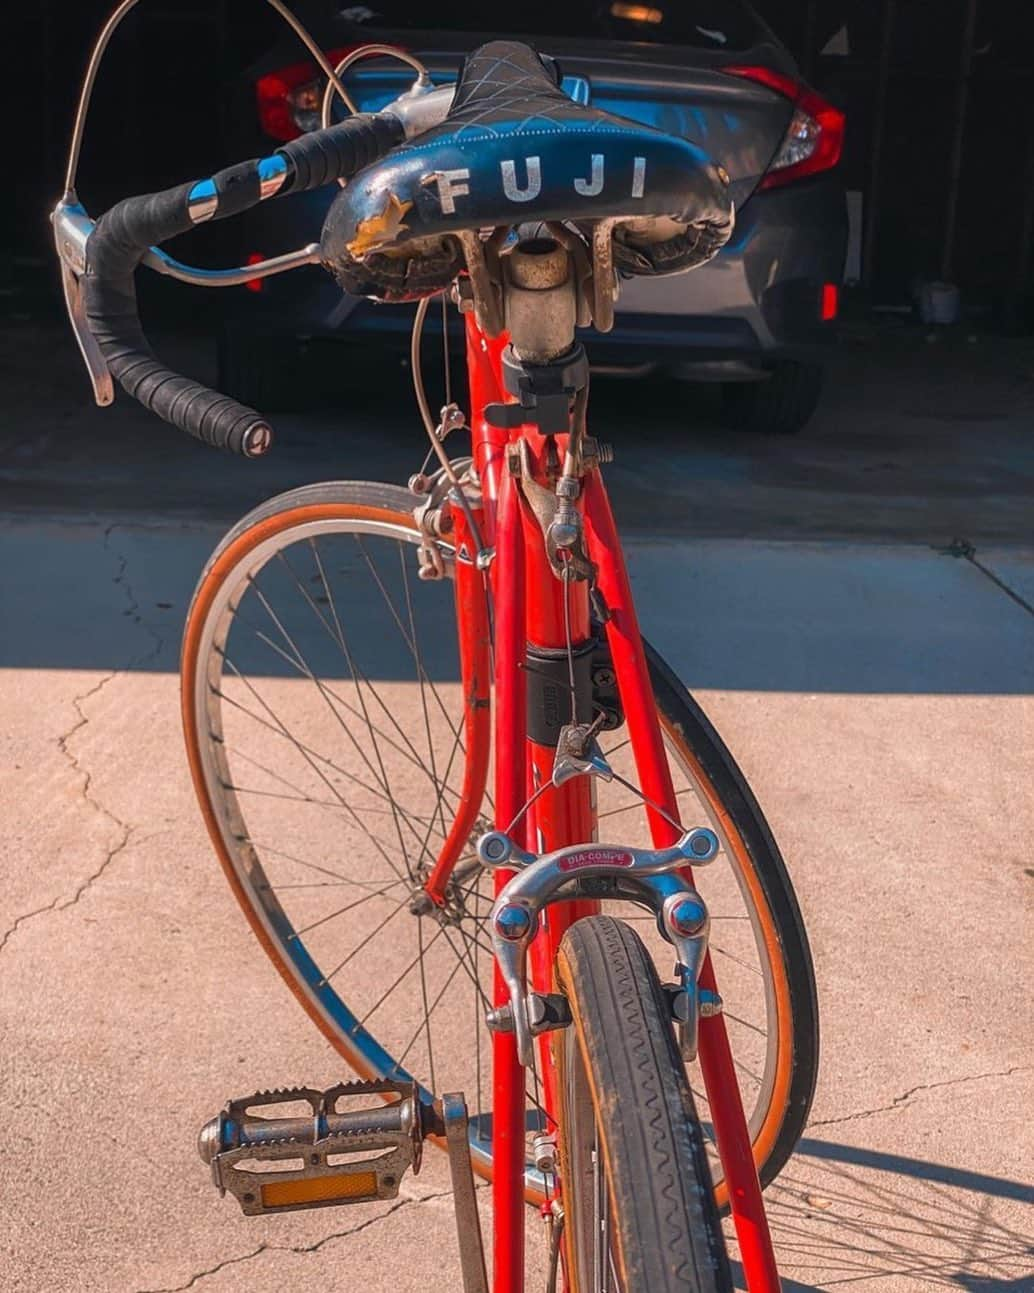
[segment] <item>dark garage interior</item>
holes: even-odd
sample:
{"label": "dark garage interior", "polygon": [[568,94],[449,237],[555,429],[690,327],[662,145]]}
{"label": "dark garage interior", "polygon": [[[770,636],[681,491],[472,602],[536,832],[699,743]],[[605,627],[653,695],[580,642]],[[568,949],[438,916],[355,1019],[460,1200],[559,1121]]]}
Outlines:
{"label": "dark garage interior", "polygon": [[[794,55],[805,78],[848,114],[842,173],[848,190],[860,195],[860,226],[849,268],[860,281],[848,295],[849,308],[908,306],[918,282],[943,279],[959,286],[964,312],[996,329],[1021,330],[1032,325],[1030,306],[1034,285],[1034,10],[1010,0],[764,0],[754,7]],[[261,0],[160,0],[142,4],[125,22],[104,66],[83,155],[84,196],[93,210],[126,193],[169,183],[227,162],[222,125],[234,99],[227,92],[242,72],[279,34],[281,19]],[[12,99],[16,116],[28,109],[32,127],[14,133],[14,203],[5,203],[0,275],[7,291],[37,277],[35,260],[46,253],[49,235],[45,215],[59,193],[61,171],[86,50],[110,7],[104,3],[42,0],[16,9],[10,47],[18,50],[22,88]]]}
{"label": "dark garage interior", "polygon": [[[1034,10],[1005,0],[767,0],[753,8],[794,55],[803,76],[847,116],[840,171],[848,197],[850,229],[836,345],[828,347],[824,393],[807,430],[789,438],[726,431],[714,386],[678,383],[658,372],[648,383],[610,379],[594,409],[615,441],[630,416],[648,431],[657,452],[680,462],[668,501],[655,501],[641,471],[619,453],[617,507],[667,530],[794,537],[807,534],[906,535],[940,545],[1027,530],[1033,464],[1028,434],[1034,323]],[[422,455],[409,380],[397,381],[401,347],[379,358],[380,334],[362,338],[363,358],[326,361],[327,347],[309,345],[298,402],[305,416],[277,418],[278,452],[250,468],[209,455],[196,481],[196,447],[120,395],[113,410],[96,409],[64,315],[47,214],[60,194],[72,118],[89,48],[109,10],[104,0],[44,1],[15,11],[11,47],[19,50],[17,112],[31,110],[32,128],[11,132],[14,179],[1,215],[0,286],[5,306],[0,354],[6,398],[7,495],[18,510],[57,488],[64,507],[85,505],[74,472],[89,459],[109,464],[95,491],[113,490],[121,505],[138,506],[133,484],[141,461],[165,463],[149,477],[155,495],[144,510],[231,513],[278,488],[341,472],[339,426],[385,476],[405,479]],[[143,0],[119,29],[102,66],[84,139],[79,195],[94,217],[119,198],[209,173],[242,155],[234,142],[243,118],[255,137],[255,101],[244,71],[282,38],[282,20],[262,0]],[[253,305],[243,287],[208,294],[144,271],[137,275],[143,316],[158,348],[209,385],[217,380],[216,345],[224,313]],[[207,224],[177,241],[177,255],[199,264],[240,264],[246,254],[237,220]],[[930,327],[918,317],[923,285],[953,283],[960,305],[955,323]],[[743,472],[762,489],[740,489]],[[707,0],[707,13],[721,12],[721,0]],[[697,498],[723,505],[686,508]]]}

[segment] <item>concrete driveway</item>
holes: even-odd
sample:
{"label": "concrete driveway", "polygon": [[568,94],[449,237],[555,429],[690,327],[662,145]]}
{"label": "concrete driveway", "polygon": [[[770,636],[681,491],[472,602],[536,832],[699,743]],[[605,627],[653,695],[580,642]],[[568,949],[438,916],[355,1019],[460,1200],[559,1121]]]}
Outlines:
{"label": "concrete driveway", "polygon": [[[728,447],[704,429],[699,440],[636,441],[635,467],[616,473],[642,615],[650,635],[703,702],[755,788],[788,859],[815,951],[823,1023],[823,1061],[812,1122],[796,1156],[767,1196],[787,1291],[845,1286],[887,1293],[934,1287],[1005,1291],[1034,1288],[1034,1093],[1029,983],[1034,975],[1034,546],[1023,528],[1031,514],[1029,427],[997,374],[984,379],[988,463],[946,415],[924,422],[922,443],[860,414],[840,446],[830,423],[780,455],[782,446]],[[394,1204],[246,1221],[208,1185],[194,1148],[195,1130],[230,1094],[291,1082],[330,1084],[342,1075],[246,930],[210,852],[192,799],[180,743],[175,675],[179,630],[196,573],[221,532],[221,517],[241,509],[241,467],[173,442],[126,407],[106,433],[94,413],[79,418],[74,370],[60,366],[41,418],[30,420],[25,387],[8,374],[17,421],[4,427],[0,498],[0,770],[5,831],[0,846],[0,1287],[13,1290],[325,1290],[458,1288],[447,1176],[434,1154]],[[315,445],[311,422],[297,421],[283,474],[325,469],[341,443]],[[410,459],[379,442],[367,421],[362,475],[401,475]],[[802,520],[809,459],[837,476]],[[647,533],[651,512],[635,485],[665,483],[654,514],[670,538]],[[858,475],[866,463],[891,461],[887,442],[907,467]],[[977,544],[971,556],[941,551],[958,535]],[[895,407],[929,397],[918,377]],[[965,505],[974,462],[986,475]]]}

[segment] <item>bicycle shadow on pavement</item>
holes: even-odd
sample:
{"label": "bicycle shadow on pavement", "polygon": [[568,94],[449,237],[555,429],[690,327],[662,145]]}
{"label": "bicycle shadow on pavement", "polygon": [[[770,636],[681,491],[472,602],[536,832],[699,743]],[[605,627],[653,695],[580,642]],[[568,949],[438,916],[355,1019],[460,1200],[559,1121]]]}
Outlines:
{"label": "bicycle shadow on pavement", "polygon": [[[932,1286],[970,1290],[974,1293],[1016,1293],[1034,1287],[1034,1227],[1016,1229],[1014,1208],[1004,1217],[1002,1204],[1034,1205],[1034,1186],[915,1158],[806,1137],[798,1146],[796,1155],[766,1192],[766,1205],[781,1270],[783,1293],[813,1293],[847,1284],[887,1291]],[[743,1287],[741,1271],[735,1271],[739,1285]]]}
{"label": "bicycle shadow on pavement", "polygon": [[[633,543],[629,557],[645,630],[692,689],[896,695],[1018,695],[1034,690],[1030,617],[966,561],[929,551],[746,545],[709,541],[685,549],[667,542]],[[9,523],[0,539],[6,558],[0,570],[0,598],[10,612],[8,631],[0,642],[0,665],[6,668],[172,669],[185,613],[196,581],[222,529],[210,524],[147,527],[136,523]],[[410,659],[391,649],[392,637],[358,612],[345,625],[359,648],[369,653],[368,676],[377,681],[402,680],[412,675]],[[427,604],[421,611],[438,630],[425,640],[454,653],[451,599],[437,585],[422,585],[416,595]],[[256,674],[291,677],[291,664],[256,638],[241,666]],[[326,636],[317,616],[297,595],[293,600],[299,645],[316,652]],[[320,662],[327,678],[347,677],[347,663],[332,653]],[[687,618],[696,607],[707,608],[707,632],[687,632]],[[442,680],[456,677],[454,660],[435,661]],[[1034,563],[1017,561],[1017,569],[1033,580]],[[155,653],[158,638],[168,649]]]}

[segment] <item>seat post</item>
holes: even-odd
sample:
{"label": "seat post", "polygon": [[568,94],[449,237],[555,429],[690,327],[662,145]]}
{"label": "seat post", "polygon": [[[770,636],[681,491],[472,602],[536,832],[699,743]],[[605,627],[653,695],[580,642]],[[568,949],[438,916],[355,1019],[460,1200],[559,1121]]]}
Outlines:
{"label": "seat post", "polygon": [[514,353],[519,360],[530,365],[549,364],[569,351],[573,345],[577,312],[577,289],[569,252],[552,237],[538,237],[519,242],[508,254],[499,258],[502,267],[505,323]]}

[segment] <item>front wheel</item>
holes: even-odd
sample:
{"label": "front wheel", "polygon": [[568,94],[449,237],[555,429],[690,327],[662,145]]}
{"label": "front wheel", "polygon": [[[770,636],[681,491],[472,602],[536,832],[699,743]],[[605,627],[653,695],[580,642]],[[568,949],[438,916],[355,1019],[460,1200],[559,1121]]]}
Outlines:
{"label": "front wheel", "polygon": [[668,1007],[651,958],[637,935],[620,921],[603,916],[578,920],[566,933],[557,954],[556,985],[568,999],[573,1023],[553,1036],[560,1105],[558,1140],[564,1207],[564,1246],[568,1284],[573,1293],[612,1289],[627,1293],[723,1293],[733,1287],[712,1185],[703,1135],[681,1059],[676,1049]]}

